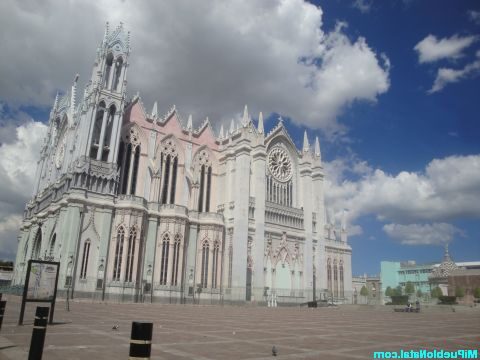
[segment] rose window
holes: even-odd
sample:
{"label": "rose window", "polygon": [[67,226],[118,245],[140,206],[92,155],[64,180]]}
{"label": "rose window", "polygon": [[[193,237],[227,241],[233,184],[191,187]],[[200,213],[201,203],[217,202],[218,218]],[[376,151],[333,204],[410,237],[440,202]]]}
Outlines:
{"label": "rose window", "polygon": [[275,147],[269,152],[268,157],[268,167],[270,172],[276,180],[283,182],[288,181],[292,176],[292,164],[289,156],[285,150],[279,147]]}

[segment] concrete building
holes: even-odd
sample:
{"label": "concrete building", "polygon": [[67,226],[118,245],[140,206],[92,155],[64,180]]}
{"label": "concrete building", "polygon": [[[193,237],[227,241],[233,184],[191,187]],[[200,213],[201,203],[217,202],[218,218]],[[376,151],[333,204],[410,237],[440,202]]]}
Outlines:
{"label": "concrete building", "polygon": [[412,282],[415,288],[415,291],[421,290],[425,294],[429,294],[430,290],[429,279],[429,274],[433,271],[435,264],[417,264],[414,260],[403,262],[381,261],[381,274],[382,294],[384,294],[388,286],[394,289],[400,285],[403,289],[407,282]]}
{"label": "concrete building", "polygon": [[278,303],[300,303],[331,294],[339,301],[351,302],[351,248],[347,242],[346,219],[336,225],[335,216],[326,216],[323,185],[324,175],[318,137],[312,146],[305,132],[302,149],[297,149],[281,120],[269,133],[265,133],[261,112],[255,125],[246,106],[240,123],[231,122],[229,129],[215,133],[208,118],[195,130],[191,115],[186,122],[175,107],[160,115],[157,103],[148,113],[139,95],[127,101],[126,94],[128,62],[130,54],[130,35],[120,26],[113,31],[107,30],[97,52],[91,78],[79,101],[77,94],[77,74],[70,92],[56,99],[50,114],[48,133],[40,153],[33,198],[28,202],[20,231],[14,281],[17,285],[24,281],[28,259],[49,259],[61,262],[59,289],[69,289],[73,296],[162,301],[203,301],[263,302],[274,297]]}
{"label": "concrete building", "polygon": [[443,261],[440,263],[418,264],[413,260],[404,262],[386,261],[381,261],[381,277],[382,289],[383,295],[389,286],[393,289],[400,285],[403,289],[407,282],[412,282],[416,291],[421,290],[423,294],[429,295],[432,288],[438,286],[442,289],[443,295],[449,293],[448,286],[449,281],[448,279],[450,272],[459,269],[467,270],[476,269],[480,269],[480,261],[460,262],[454,262],[451,258],[446,244]]}
{"label": "concrete building", "polygon": [[[355,304],[371,304],[369,305],[382,304],[383,302],[383,295],[381,290],[382,286],[380,277],[376,275],[372,276],[367,276],[366,274],[362,276],[356,276],[352,277],[352,282],[353,296],[352,303]],[[361,295],[361,290],[364,286],[367,290],[367,296]]]}

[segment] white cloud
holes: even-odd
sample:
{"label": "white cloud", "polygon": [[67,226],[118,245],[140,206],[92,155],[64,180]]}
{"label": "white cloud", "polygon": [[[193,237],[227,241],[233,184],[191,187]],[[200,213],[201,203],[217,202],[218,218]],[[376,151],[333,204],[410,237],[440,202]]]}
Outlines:
{"label": "white cloud", "polygon": [[159,101],[159,109],[168,109],[173,103],[184,113],[192,112],[197,119],[206,116],[215,121],[229,119],[243,109],[245,102],[255,112],[278,112],[308,126],[334,132],[343,129],[336,121],[337,115],[355,101],[375,102],[389,87],[389,59],[378,55],[368,44],[365,38],[349,39],[345,34],[345,27],[339,26],[329,34],[322,31],[322,9],[302,0],[236,1],[141,1],[90,0],[79,3],[49,0],[40,2],[7,0],[0,2],[0,30],[3,40],[0,61],[0,97],[12,104],[50,105],[58,87],[68,88],[76,71],[85,81],[89,78],[96,47],[103,34],[103,23],[108,19],[114,27],[121,20],[131,32],[132,48],[128,78],[128,90],[132,94],[139,90],[146,105],[150,108],[155,100]]}
{"label": "white cloud", "polygon": [[[461,218],[480,218],[480,184],[478,180],[480,172],[480,155],[452,156],[441,159],[433,159],[422,172],[411,172],[403,171],[395,175],[388,174],[379,169],[373,169],[364,164],[365,170],[358,180],[350,180],[345,177],[344,169],[354,168],[352,160],[348,159],[343,162],[339,158],[333,163],[325,164],[326,173],[325,192],[327,203],[335,209],[349,208],[349,217],[352,223],[361,216],[372,214],[382,221],[390,221],[396,223],[441,222],[450,221]],[[330,178],[330,169],[333,169],[334,176]]]}
{"label": "white cloud", "polygon": [[470,20],[477,24],[480,24],[480,11],[469,10],[468,13],[468,17],[469,15]]}
{"label": "white cloud", "polygon": [[365,14],[370,12],[373,4],[372,1],[366,0],[355,0],[352,6],[357,9],[362,13]]}
{"label": "white cloud", "polygon": [[467,36],[463,37],[455,35],[449,38],[443,38],[439,40],[433,35],[430,34],[418,43],[414,48],[418,54],[420,63],[424,63],[433,62],[442,59],[457,59],[463,56],[462,51],[478,40],[478,36]]}
{"label": "white cloud", "polygon": [[0,191],[0,258],[5,257],[12,258],[16,251],[16,240],[25,204],[29,199],[32,193],[35,175],[36,166],[40,151],[47,128],[43,123],[31,121],[22,125],[16,129],[16,134],[15,141],[9,143],[5,143],[0,146],[0,182],[2,185]]}
{"label": "white cloud", "polygon": [[432,87],[432,88],[427,92],[431,94],[440,91],[447,85],[451,83],[459,82],[461,80],[478,75],[480,72],[480,60],[478,60],[466,65],[463,69],[458,70],[449,68],[442,68],[438,69],[437,75]]}
{"label": "white cloud", "polygon": [[459,229],[452,225],[447,223],[434,223],[430,224],[411,224],[407,225],[395,224],[387,224],[383,226],[383,229],[388,236],[402,244],[409,245],[442,245],[451,242],[456,235],[463,236],[463,232]]}

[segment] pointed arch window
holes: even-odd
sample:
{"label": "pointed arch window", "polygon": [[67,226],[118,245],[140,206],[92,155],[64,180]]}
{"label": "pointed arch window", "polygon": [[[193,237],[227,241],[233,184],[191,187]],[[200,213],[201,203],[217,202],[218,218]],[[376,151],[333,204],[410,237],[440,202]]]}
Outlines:
{"label": "pointed arch window", "polygon": [[106,114],[105,104],[103,101],[98,104],[97,109],[95,116],[90,148],[90,158],[97,159],[99,154],[99,151],[101,135],[104,118],[105,113]]}
{"label": "pointed arch window", "polygon": [[165,165],[164,163],[165,168],[163,172],[164,174],[162,181],[163,186],[162,199],[161,203],[163,204],[167,204],[168,197],[168,193],[169,181],[171,169],[170,167],[171,163],[171,157],[172,156],[168,155],[166,156]]}
{"label": "pointed arch window", "polygon": [[176,145],[173,138],[169,138],[163,141],[161,145],[161,188],[159,200],[161,204],[174,204],[176,195],[176,187],[178,167],[178,154]]}
{"label": "pointed arch window", "polygon": [[334,295],[337,299],[338,295],[338,272],[337,263],[335,259],[334,263],[333,272],[334,282],[333,287],[334,285]]}
{"label": "pointed arch window", "polygon": [[122,138],[119,155],[118,162],[121,168],[120,185],[120,194],[134,195],[136,190],[137,184],[138,173],[141,151],[140,142],[138,132],[135,128],[130,128],[126,134]]}
{"label": "pointed arch window", "polygon": [[218,271],[218,265],[219,255],[220,245],[218,241],[215,241],[214,248],[213,247],[212,270],[212,288],[217,288],[218,284],[217,285]]}
{"label": "pointed arch window", "polygon": [[109,53],[107,56],[105,64],[105,70],[104,83],[103,83],[105,88],[108,88],[110,79],[111,77],[113,61],[113,57],[114,58],[112,53]]}
{"label": "pointed arch window", "polygon": [[137,231],[135,227],[134,227],[130,230],[128,242],[126,272],[126,282],[132,282],[133,280],[133,270],[135,254],[135,243],[137,235]]}
{"label": "pointed arch window", "polygon": [[211,185],[212,183],[212,167],[207,165],[202,165],[200,172],[200,186],[199,193],[198,212],[209,212],[210,210]]}
{"label": "pointed arch window", "polygon": [[49,256],[52,257],[54,257],[55,246],[56,242],[56,233],[54,233],[50,242],[49,252]]}
{"label": "pointed arch window", "polygon": [[41,228],[39,228],[36,234],[36,235],[32,249],[31,259],[39,259],[40,255],[41,246],[42,238],[42,232]]}
{"label": "pointed arch window", "polygon": [[115,118],[116,109],[115,105],[111,105],[109,109],[108,114],[106,121],[105,129],[103,137],[103,142],[101,143],[103,151],[102,150],[102,155],[101,159],[102,161],[106,161],[108,160],[108,156],[111,148],[111,138],[114,120]]}
{"label": "pointed arch window", "polygon": [[123,63],[123,58],[121,57],[119,57],[116,62],[115,66],[115,70],[112,87],[112,91],[119,91],[120,80],[122,71]]}
{"label": "pointed arch window", "polygon": [[171,285],[176,286],[178,285],[178,280],[179,260],[181,241],[181,236],[180,234],[176,234],[174,243],[173,252],[173,262],[171,279]]}
{"label": "pointed arch window", "polygon": [[344,298],[344,270],[343,261],[341,261],[339,267],[340,286],[340,297]]}
{"label": "pointed arch window", "polygon": [[329,258],[327,261],[327,285],[329,294],[332,295],[332,272],[331,261]]}
{"label": "pointed arch window", "polygon": [[210,248],[209,245],[208,240],[205,240],[202,247],[202,252],[201,273],[201,284],[202,288],[207,288],[208,284],[208,271],[209,263],[208,265],[209,259],[209,252]]}
{"label": "pointed arch window", "polygon": [[117,236],[115,249],[114,262],[113,275],[112,277],[113,281],[120,281],[121,277],[122,262],[123,248],[125,235],[125,231],[123,227],[120,227],[117,233]]}
{"label": "pointed arch window", "polygon": [[134,151],[133,160],[133,166],[130,177],[131,177],[130,188],[129,194],[135,194],[136,186],[137,184],[138,170],[140,158],[140,146],[136,146]]}
{"label": "pointed arch window", "polygon": [[228,259],[229,258],[228,278],[228,288],[230,288],[232,287],[232,283],[233,265],[233,247],[231,244],[229,247]]}
{"label": "pointed arch window", "polygon": [[196,184],[198,190],[196,190],[197,198],[198,203],[194,205],[197,209],[198,212],[209,212],[211,207],[211,196],[213,177],[213,168],[211,159],[211,155],[206,147],[205,149],[199,151],[196,155],[194,160],[194,164],[196,176]]}
{"label": "pointed arch window", "polygon": [[170,238],[170,237],[167,232],[163,237],[162,242],[162,248],[160,276],[160,285],[166,285],[167,283],[168,262],[169,258]]}
{"label": "pointed arch window", "polygon": [[82,261],[81,266],[80,279],[86,279],[87,275],[88,262],[89,258],[90,247],[91,243],[90,240],[86,240],[84,243]]}

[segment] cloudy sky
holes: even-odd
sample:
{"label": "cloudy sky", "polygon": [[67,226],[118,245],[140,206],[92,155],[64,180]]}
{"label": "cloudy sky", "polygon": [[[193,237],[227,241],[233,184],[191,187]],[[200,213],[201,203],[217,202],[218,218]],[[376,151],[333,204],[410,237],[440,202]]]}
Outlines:
{"label": "cloudy sky", "polygon": [[131,32],[131,52],[128,79],[129,97],[139,92],[149,110],[157,100],[161,112],[166,112],[174,103],[185,118],[190,113],[199,124],[207,115],[216,128],[239,115],[247,103],[255,118],[259,111],[269,115],[266,121],[267,130],[274,126],[281,115],[299,148],[306,128],[312,143],[315,135],[320,136],[326,175],[326,199],[337,214],[344,208],[349,210],[350,243],[353,248],[353,270],[355,274],[378,273],[380,260],[414,260],[426,262],[441,260],[444,244],[448,242],[454,259],[459,261],[480,260],[480,50],[480,4],[476,1],[410,1],[336,0],[309,2],[299,0],[225,1],[70,1],[2,0],[0,6],[0,168],[0,258],[13,258],[16,251],[16,238],[24,206],[31,194],[36,161],[55,94],[69,88],[77,72],[82,88],[90,76],[96,48],[103,35],[106,20],[114,27],[121,21]]}

